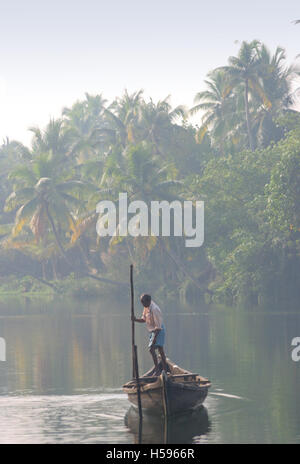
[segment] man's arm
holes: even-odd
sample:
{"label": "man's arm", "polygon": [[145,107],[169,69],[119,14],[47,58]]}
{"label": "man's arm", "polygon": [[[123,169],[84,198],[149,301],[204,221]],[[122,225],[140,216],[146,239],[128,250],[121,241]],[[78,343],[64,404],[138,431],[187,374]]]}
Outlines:
{"label": "man's arm", "polygon": [[137,318],[135,317],[133,318],[134,322],[145,323],[145,319],[141,318]]}

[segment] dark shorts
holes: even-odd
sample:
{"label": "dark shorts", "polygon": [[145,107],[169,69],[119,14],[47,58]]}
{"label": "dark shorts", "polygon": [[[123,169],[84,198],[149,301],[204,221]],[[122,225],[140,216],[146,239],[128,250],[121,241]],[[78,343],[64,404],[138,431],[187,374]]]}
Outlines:
{"label": "dark shorts", "polygon": [[[165,327],[163,323],[162,328],[159,332],[156,339],[155,347],[163,347],[165,342]],[[156,333],[152,332],[149,335],[149,343],[148,347],[150,347],[155,334]]]}

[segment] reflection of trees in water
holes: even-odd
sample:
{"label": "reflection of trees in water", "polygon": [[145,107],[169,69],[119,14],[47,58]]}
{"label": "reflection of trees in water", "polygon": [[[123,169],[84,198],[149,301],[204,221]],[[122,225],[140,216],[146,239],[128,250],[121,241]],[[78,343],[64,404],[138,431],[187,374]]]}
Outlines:
{"label": "reflection of trees in water", "polygon": [[[211,427],[211,423],[209,419],[207,409],[202,405],[193,411],[166,419],[162,416],[143,413],[142,436],[142,443],[147,444],[161,444],[165,443],[174,444],[182,444],[200,442],[202,436],[210,432]],[[127,412],[124,419],[126,425],[134,435],[135,443],[138,443],[139,427],[139,416],[135,407],[131,406]]]}
{"label": "reflection of trees in water", "polygon": [[3,336],[10,341],[9,345],[10,349],[7,365],[18,375],[9,375],[6,380],[9,390],[33,390],[40,393],[51,392],[61,392],[70,393],[78,388],[105,387],[115,387],[120,385],[127,377],[131,366],[128,354],[130,350],[128,334],[120,320],[124,319],[107,313],[112,310],[107,306],[106,314],[102,314],[97,306],[87,314],[72,314],[69,303],[69,308],[52,306],[46,314],[13,315],[10,313],[8,319],[3,319],[2,328]]}
{"label": "reflection of trees in water", "polygon": [[299,374],[289,357],[289,345],[293,333],[299,331],[299,316],[295,313],[291,315],[269,310],[246,310],[242,308],[235,310],[229,308],[211,316],[210,326],[209,355],[210,362],[208,376],[213,382],[214,387],[219,386],[225,391],[250,399],[253,405],[249,403],[247,415],[232,414],[230,420],[230,428],[224,420],[217,423],[218,430],[223,442],[236,442],[240,440],[259,443],[272,442],[284,443],[289,441],[295,430],[299,430],[300,417],[295,406],[295,400],[298,394]]}
{"label": "reflection of trees in water", "polygon": [[[234,310],[230,308],[200,312],[200,308],[189,307],[190,313],[183,313],[184,307],[179,308],[162,301],[167,327],[167,353],[176,363],[211,379],[214,391],[220,388],[225,392],[250,399],[247,414],[230,414],[230,428],[226,419],[214,420],[214,425],[223,442],[255,440],[259,442],[288,442],[294,439],[300,427],[300,417],[297,405],[300,367],[290,359],[290,344],[292,337],[300,332],[300,319],[298,313],[283,313]],[[77,389],[102,388],[119,388],[127,381],[131,371],[130,323],[128,306],[117,301],[76,302],[64,300],[49,302],[19,302],[1,303],[1,336],[5,338],[7,345],[7,362],[1,364],[0,386],[2,391],[73,394]],[[139,354],[140,373],[152,366],[147,349],[147,336],[145,327],[139,327],[136,334]],[[209,402],[211,415],[223,415],[220,406],[214,413]]]}

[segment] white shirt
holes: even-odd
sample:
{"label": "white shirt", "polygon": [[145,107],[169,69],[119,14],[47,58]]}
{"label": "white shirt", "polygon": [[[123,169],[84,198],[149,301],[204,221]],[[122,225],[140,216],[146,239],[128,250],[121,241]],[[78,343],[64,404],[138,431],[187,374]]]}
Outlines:
{"label": "white shirt", "polygon": [[147,329],[150,333],[156,329],[161,329],[162,327],[163,320],[161,311],[158,305],[153,301],[151,301],[149,308],[144,308],[143,314],[142,315],[142,319],[144,319],[146,323]]}

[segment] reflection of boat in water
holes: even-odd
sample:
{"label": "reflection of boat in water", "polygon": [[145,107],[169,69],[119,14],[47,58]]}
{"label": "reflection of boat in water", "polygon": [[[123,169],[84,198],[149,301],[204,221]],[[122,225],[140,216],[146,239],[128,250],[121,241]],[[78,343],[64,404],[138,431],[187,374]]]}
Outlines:
{"label": "reflection of boat in water", "polygon": [[[199,407],[187,413],[167,418],[153,414],[148,414],[144,412],[143,417],[141,442],[148,444],[161,444],[165,443],[176,444],[186,444],[191,443],[200,436],[209,432],[210,426],[207,410],[202,404]],[[138,410],[133,406],[131,406],[125,416],[125,424],[135,436],[135,442],[138,443],[139,431],[139,417]]]}
{"label": "reflection of boat in water", "polygon": [[[139,378],[142,408],[156,414],[166,413],[172,415],[182,412],[186,412],[202,404],[206,397],[211,384],[209,380],[198,375],[185,370],[168,360],[168,374],[163,373],[161,363],[159,366],[161,372],[160,375],[153,375],[153,369]],[[136,380],[132,380],[123,386],[124,393],[127,393],[129,401],[136,406],[138,405],[137,384]]]}

